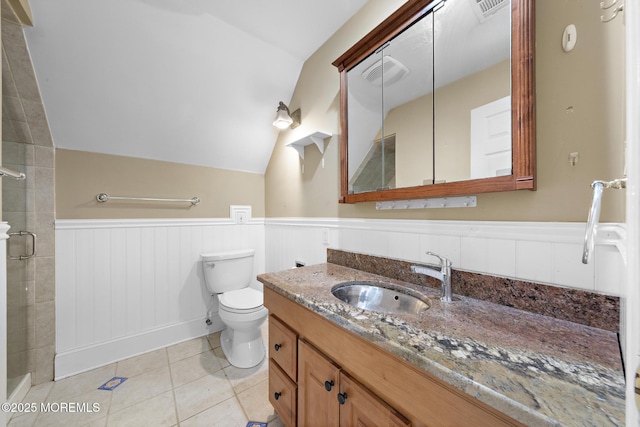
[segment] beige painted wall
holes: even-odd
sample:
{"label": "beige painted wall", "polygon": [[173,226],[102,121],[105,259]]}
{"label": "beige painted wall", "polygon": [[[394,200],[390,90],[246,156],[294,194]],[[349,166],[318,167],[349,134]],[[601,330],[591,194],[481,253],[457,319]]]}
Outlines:
{"label": "beige painted wall", "polygon": [[[590,183],[594,180],[620,178],[623,174],[623,82],[623,20],[616,20],[604,26],[600,21],[601,12],[598,2],[542,0],[536,2],[537,165],[538,189],[533,191],[479,194],[477,208],[392,211],[376,211],[373,203],[339,205],[339,76],[330,63],[404,2],[400,1],[371,0],[354,17],[306,61],[290,104],[293,109],[302,108],[302,125],[295,129],[281,132],[266,173],[265,182],[266,216],[271,217],[343,217],[534,221],[586,221],[591,195]],[[296,152],[284,145],[317,130],[334,134],[326,143],[324,156],[313,146],[307,147],[303,161]],[[611,190],[605,194],[601,218],[603,222],[624,221],[624,193]],[[561,47],[561,37],[565,26],[572,23],[578,28],[578,42],[573,52],[565,53]],[[575,167],[569,164],[570,152],[580,152],[580,161]]]}
{"label": "beige painted wall", "polygon": [[[264,217],[265,212],[264,193],[264,175],[217,169],[152,160],[59,149],[55,152],[56,164],[56,219],[164,218],[229,218],[229,205],[251,205],[253,217]],[[186,198],[199,197],[201,202],[197,207],[187,203],[117,202],[97,203],[96,195],[103,192],[115,196],[166,198]]]}

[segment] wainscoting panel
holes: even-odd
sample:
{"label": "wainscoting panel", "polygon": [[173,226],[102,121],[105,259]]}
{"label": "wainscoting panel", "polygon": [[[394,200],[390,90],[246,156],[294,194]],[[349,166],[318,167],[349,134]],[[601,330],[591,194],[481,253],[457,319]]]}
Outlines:
{"label": "wainscoting panel", "polygon": [[306,265],[311,265],[326,262],[326,251],[328,247],[340,248],[340,231],[337,220],[333,219],[303,219],[295,220],[285,219],[279,220],[269,219],[265,232],[267,245],[266,254],[266,270],[270,272],[285,270],[296,267],[296,262],[300,262]]}
{"label": "wainscoting panel", "polygon": [[[425,252],[430,251],[449,257],[456,269],[581,289],[619,296],[623,290],[625,229],[623,224],[600,224],[593,261],[585,266],[581,261],[585,223],[543,223],[312,218],[251,219],[248,224],[237,224],[227,219],[165,220],[56,220],[56,379],[222,329],[215,303],[209,308],[211,300],[204,283],[200,261],[200,253],[255,247],[254,274],[294,268],[297,261],[309,265],[326,262],[327,247],[417,262],[434,262]],[[211,314],[212,326],[204,325],[209,309]],[[256,281],[251,285],[261,290],[261,284]]]}
{"label": "wainscoting panel", "polygon": [[[56,360],[55,375],[57,379],[165,346],[220,330],[223,326],[216,314],[217,305],[211,305],[213,326],[206,326],[205,321],[211,300],[204,281],[200,259],[200,253],[249,248],[256,249],[254,269],[256,275],[265,270],[265,248],[264,225],[263,220],[252,220],[247,224],[236,224],[229,220],[198,220],[56,220]],[[261,289],[261,284],[255,280],[252,286]]]}
{"label": "wainscoting panel", "polygon": [[[448,257],[456,269],[592,291],[620,297],[623,287],[625,231],[624,224],[600,224],[595,252],[590,263],[585,265],[581,263],[585,223],[480,222],[472,221],[441,221],[309,218],[274,218],[265,220],[267,241],[267,271],[275,271],[293,267],[296,260],[304,259],[309,264],[326,262],[326,247],[418,262],[434,262],[434,258],[424,254],[428,251]],[[329,233],[328,245],[323,237]]]}

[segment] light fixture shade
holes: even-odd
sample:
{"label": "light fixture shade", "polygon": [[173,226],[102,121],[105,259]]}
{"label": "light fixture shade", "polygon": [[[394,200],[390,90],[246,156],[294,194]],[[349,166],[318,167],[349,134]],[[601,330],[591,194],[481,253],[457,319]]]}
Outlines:
{"label": "light fixture shade", "polygon": [[279,111],[277,114],[275,121],[272,124],[280,129],[285,129],[290,126],[293,122],[292,118],[284,111]]}
{"label": "light fixture shade", "polygon": [[285,129],[290,126],[293,122],[293,120],[290,116],[289,110],[287,106],[280,100],[277,110],[276,119],[272,124],[280,129]]}

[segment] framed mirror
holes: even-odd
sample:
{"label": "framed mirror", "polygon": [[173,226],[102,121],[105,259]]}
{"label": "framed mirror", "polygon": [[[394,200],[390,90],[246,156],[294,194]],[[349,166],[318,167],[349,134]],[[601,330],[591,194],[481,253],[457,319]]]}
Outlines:
{"label": "framed mirror", "polygon": [[534,15],[533,0],[418,0],[408,2],[352,47],[333,63],[340,72],[341,102],[341,203],[348,203],[462,195],[535,188]]}

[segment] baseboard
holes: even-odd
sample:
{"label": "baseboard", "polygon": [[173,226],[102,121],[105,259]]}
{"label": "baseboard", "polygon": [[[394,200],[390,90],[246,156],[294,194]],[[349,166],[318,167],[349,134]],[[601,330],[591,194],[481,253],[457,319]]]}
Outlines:
{"label": "baseboard", "polygon": [[58,354],[55,357],[55,381],[145,353],[176,344],[185,341],[207,335],[224,329],[224,325],[217,314],[212,319],[212,324],[207,326],[204,318],[182,323],[170,325],[134,335],[124,337]]}

